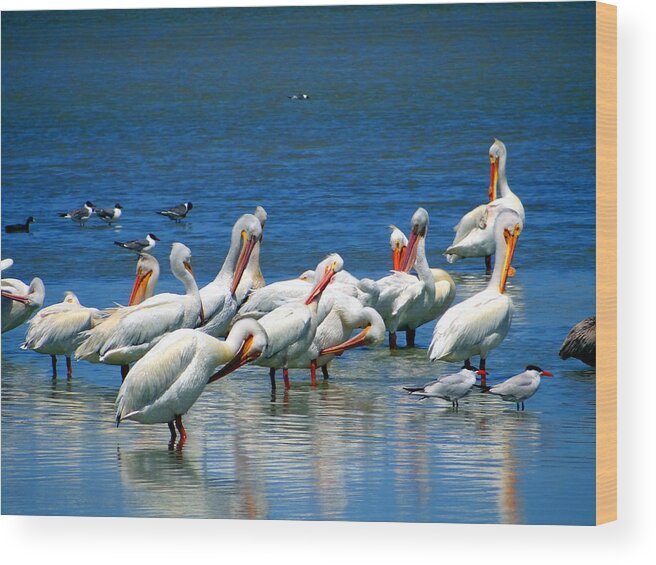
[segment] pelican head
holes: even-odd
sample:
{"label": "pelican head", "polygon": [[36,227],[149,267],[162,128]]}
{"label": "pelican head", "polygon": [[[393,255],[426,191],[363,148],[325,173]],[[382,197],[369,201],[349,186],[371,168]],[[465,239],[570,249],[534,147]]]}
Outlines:
{"label": "pelican head", "polygon": [[[504,293],[509,271],[511,266],[512,258],[514,254],[517,242],[523,226],[520,216],[513,209],[503,209],[497,216],[495,223],[495,234],[497,241],[497,249],[502,249],[503,245],[502,240],[505,244],[505,253],[502,270],[500,275],[499,292]],[[498,250],[497,257],[499,257]]]}
{"label": "pelican head", "polygon": [[265,209],[261,206],[257,206],[254,213],[255,216],[260,222],[262,229],[264,229],[266,222],[268,218],[268,215]]}
{"label": "pelican head", "polygon": [[308,282],[312,282],[314,278],[315,271],[310,269],[305,271],[298,277],[300,281]]}
{"label": "pelican head", "polygon": [[45,286],[43,282],[38,276],[32,279],[28,289],[27,295],[19,295],[3,291],[1,297],[21,303],[30,308],[42,308],[45,298]]}
{"label": "pelican head", "polygon": [[402,255],[408,244],[408,240],[404,233],[399,228],[394,225],[389,225],[390,233],[390,244],[392,252],[393,264],[393,270],[398,271],[400,270],[401,260]]}
{"label": "pelican head", "polygon": [[265,330],[256,320],[249,318],[244,318],[239,320],[234,324],[227,337],[225,343],[231,349],[237,351],[232,359],[210,378],[208,382],[212,382],[229,374],[245,364],[250,362],[261,356],[268,344],[268,337]]}
{"label": "pelican head", "polygon": [[73,304],[78,305],[80,304],[79,300],[74,292],[70,291],[66,291],[64,295],[64,298],[62,302],[65,304]]}
{"label": "pelican head", "polygon": [[157,259],[150,254],[142,252],[137,263],[136,276],[128,304],[130,306],[141,303],[144,300],[152,296],[154,288],[159,277],[160,269]]}
{"label": "pelican head", "polygon": [[426,237],[428,229],[429,219],[428,211],[421,207],[416,210],[411,219],[411,232],[409,241],[406,249],[401,258],[400,271],[409,272],[412,268],[416,260],[419,242]]}
{"label": "pelican head", "polygon": [[259,218],[251,214],[244,214],[238,220],[233,227],[232,234],[232,245],[241,245],[239,254],[234,271],[231,289],[231,294],[235,294],[256,243],[260,241],[262,237],[262,225]]}
{"label": "pelican head", "polygon": [[506,148],[503,142],[495,138],[493,143],[489,149],[490,169],[490,183],[488,191],[489,199],[490,202],[494,201],[497,197],[497,189],[499,173],[500,160],[506,156]]}
{"label": "pelican head", "polygon": [[323,291],[330,282],[335,274],[343,269],[344,262],[340,255],[336,253],[332,253],[319,263],[315,270],[314,281],[314,286],[310,294],[304,303],[309,306],[315,299],[319,297]]}
{"label": "pelican head", "polygon": [[357,335],[342,343],[322,350],[319,355],[327,355],[329,354],[340,355],[346,350],[362,346],[373,346],[381,343],[384,339],[386,330],[384,321],[378,312],[374,309],[369,307],[364,307],[360,314],[364,327]]}

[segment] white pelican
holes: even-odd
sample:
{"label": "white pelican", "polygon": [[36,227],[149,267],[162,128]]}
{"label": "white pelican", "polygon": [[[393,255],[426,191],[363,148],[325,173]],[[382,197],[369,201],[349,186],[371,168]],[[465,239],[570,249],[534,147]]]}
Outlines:
{"label": "white pelican", "polygon": [[[45,299],[45,286],[40,278],[34,277],[29,286],[19,279],[9,278],[3,278],[1,281],[1,293],[2,297],[1,316],[1,333],[4,333],[17,327],[26,322],[35,311],[42,307]],[[2,270],[9,268],[14,262],[10,259],[5,259],[2,263]]]}
{"label": "white pelican", "polygon": [[[508,209],[514,210],[520,217],[523,226],[525,219],[524,209],[521,201],[511,190],[508,184],[506,174],[506,163],[507,153],[505,145],[496,138],[489,150],[490,170],[489,203],[481,205],[466,214],[454,228],[456,234],[450,247],[446,250],[445,254],[449,263],[453,263],[462,257],[485,257],[487,274],[491,271],[491,257],[495,248],[493,224],[499,210]],[[497,199],[497,183],[501,197]],[[490,208],[495,208],[497,213],[491,213]]]}
{"label": "white pelican", "polygon": [[148,351],[166,334],[179,328],[193,328],[203,313],[198,289],[191,266],[191,251],[182,243],[173,243],[170,258],[171,269],[175,277],[184,284],[186,293],[182,295],[167,293],[158,294],[134,306],[120,307],[114,310],[108,318],[93,329],[84,332],[85,340],[75,351],[76,358],[97,362],[125,366],[141,358]]}
{"label": "white pelican", "polygon": [[5,270],[13,266],[14,262],[12,258],[5,258],[7,259],[2,259],[0,262],[0,272]]}
{"label": "white pelican", "polygon": [[[414,336],[417,328],[441,315],[451,304],[455,295],[455,285],[449,274],[440,269],[430,269],[425,252],[425,240],[428,230],[429,218],[426,210],[420,207],[413,215],[411,222],[411,236],[403,253],[398,271],[378,281],[380,295],[376,306],[385,321],[390,337],[390,349],[396,349],[396,330],[406,330],[408,347],[414,347]],[[414,277],[407,272],[414,266],[420,278]]]}
{"label": "white pelican", "polygon": [[451,374],[445,375],[421,387],[404,387],[404,389],[413,395],[420,396],[422,399],[430,397],[437,397],[452,402],[452,407],[457,409],[459,406],[459,400],[470,393],[476,383],[476,374],[484,375],[485,371],[477,370],[472,367],[463,366],[459,372]]}
{"label": "white pelican", "polygon": [[227,332],[240,304],[237,290],[255,247],[262,237],[262,229],[260,221],[257,217],[251,214],[243,214],[233,226],[230,247],[221,269],[213,281],[202,288],[200,294],[205,315],[205,323],[200,329],[204,332],[216,337],[225,335]]}
{"label": "white pelican", "polygon": [[404,252],[407,247],[408,240],[403,231],[394,225],[389,225],[390,233],[390,244],[392,253],[393,271],[401,271],[401,259]]}
{"label": "white pelican", "polygon": [[563,343],[559,352],[560,358],[564,360],[573,357],[595,368],[596,364],[596,316],[590,316],[577,324],[571,329]]}
{"label": "white pelican", "polygon": [[137,264],[135,281],[129,299],[128,306],[132,306],[140,303],[152,297],[160,275],[160,268],[159,263],[155,257],[147,253],[141,252]]}
{"label": "white pelican", "polygon": [[55,304],[41,310],[28,323],[28,329],[24,343],[20,347],[25,350],[31,350],[51,356],[53,379],[57,378],[57,354],[66,356],[67,375],[70,380],[72,376],[71,356],[83,339],[81,333],[94,327],[102,318],[101,312],[97,309],[82,306],[74,292],[67,291],[61,303]]}
{"label": "white pelican", "polygon": [[508,379],[501,383],[485,389],[485,392],[500,396],[504,401],[515,402],[517,410],[524,409],[524,401],[533,396],[539,388],[542,376],[553,377],[552,373],[543,370],[539,367],[534,365],[528,365],[525,371]]}
{"label": "white pelican", "polygon": [[[263,235],[255,245],[241,280],[237,288],[236,295],[238,303],[241,305],[251,292],[267,285],[261,271],[260,262],[260,254]],[[263,234],[266,222],[268,218],[266,211],[262,206],[257,206],[254,215],[260,222]]]}
{"label": "white pelican", "polygon": [[91,201],[87,201],[82,208],[73,210],[68,212],[59,213],[59,217],[67,218],[80,224],[81,227],[84,227],[84,225],[88,220],[94,212],[96,206]]}
{"label": "white pelican", "polygon": [[289,302],[262,316],[258,321],[265,331],[268,337],[268,345],[262,356],[254,363],[261,366],[270,367],[271,388],[275,388],[275,370],[282,367],[284,381],[286,390],[290,388],[288,372],[289,366],[298,358],[304,355],[311,346],[320,322],[318,309],[321,296],[335,274],[343,268],[343,259],[337,254],[330,254],[327,258],[320,262],[315,272],[314,285],[305,300]]}
{"label": "white pelican", "polygon": [[169,334],[161,340],[135,364],[122,384],[115,403],[117,427],[122,420],[132,420],[145,424],[168,423],[172,442],[176,437],[176,426],[182,440],[186,439],[186,432],[182,423],[182,416],[192,407],[219,366],[232,360],[239,365],[257,358],[268,344],[266,334],[255,320],[242,320],[234,325],[224,342],[197,330],[189,329],[179,329]]}
{"label": "white pelican", "polygon": [[[512,300],[504,293],[511,262],[522,226],[521,218],[514,210],[504,210],[499,215],[495,224],[496,256],[505,255],[504,261],[495,261],[494,271],[486,289],[449,309],[436,324],[429,349],[430,361],[441,360],[452,362],[465,362],[466,366],[470,366],[469,359],[474,355],[480,355],[480,369],[485,370],[485,364],[488,352],[498,346],[504,339],[511,325],[513,310]],[[481,378],[483,384],[485,379],[484,374]]]}

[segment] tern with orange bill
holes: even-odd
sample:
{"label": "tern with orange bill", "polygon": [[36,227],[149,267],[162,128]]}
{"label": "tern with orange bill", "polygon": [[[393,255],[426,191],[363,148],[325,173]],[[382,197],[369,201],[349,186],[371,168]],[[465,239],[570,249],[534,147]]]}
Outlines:
{"label": "tern with orange bill", "polygon": [[[511,263],[522,227],[521,217],[514,210],[502,210],[496,220],[495,227],[496,257],[503,260],[496,260],[493,273],[486,289],[449,309],[436,324],[429,349],[429,357],[431,361],[440,360],[451,362],[465,362],[465,366],[470,366],[470,358],[475,355],[480,355],[480,369],[486,370],[486,357],[490,351],[500,345],[506,336],[511,325],[513,310],[512,300],[506,293],[506,284]],[[485,376],[480,378],[484,385]]]}
{"label": "tern with orange bill", "polygon": [[193,329],[179,329],[167,335],[136,363],[122,384],[115,403],[117,427],[123,420],[131,420],[144,424],[168,423],[172,442],[177,438],[176,429],[183,443],[187,436],[182,419],[203,392],[207,384],[217,379],[211,377],[217,368],[225,363],[244,363],[256,359],[266,347],[267,341],[266,333],[255,320],[243,320],[234,325],[227,338],[223,341]]}
{"label": "tern with orange bill", "polygon": [[173,243],[170,258],[171,269],[175,277],[182,282],[185,288],[185,294],[161,293],[133,306],[121,307],[107,311],[109,315],[102,323],[84,333],[85,340],[75,351],[76,358],[90,361],[124,366],[136,361],[142,357],[165,335],[177,329],[195,327],[199,318],[203,318],[203,313],[200,296],[191,265],[191,250],[181,243]]}
{"label": "tern with orange bill", "polygon": [[237,291],[255,248],[262,238],[262,225],[259,219],[253,214],[244,214],[234,224],[231,235],[231,243],[228,253],[220,270],[212,282],[201,288],[200,293],[205,315],[205,323],[201,326],[202,331],[215,337],[221,337],[226,335],[233,319],[244,297],[244,292],[241,297]]}

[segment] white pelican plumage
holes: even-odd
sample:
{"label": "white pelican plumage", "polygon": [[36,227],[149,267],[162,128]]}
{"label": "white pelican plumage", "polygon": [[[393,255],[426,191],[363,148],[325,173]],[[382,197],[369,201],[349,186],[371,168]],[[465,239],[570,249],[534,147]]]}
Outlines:
{"label": "white pelican plumage", "polygon": [[260,220],[252,214],[243,214],[233,226],[229,251],[220,270],[213,281],[202,288],[200,294],[205,315],[205,323],[200,329],[204,332],[216,337],[223,336],[227,333],[231,322],[241,303],[237,291],[254,249],[261,239],[262,231]]}
{"label": "white pelican plumage", "polygon": [[169,334],[161,340],[135,364],[121,386],[115,403],[117,427],[124,420],[132,420],[145,424],[168,423],[172,442],[176,437],[176,426],[182,440],[186,439],[186,432],[182,423],[182,417],[194,404],[212,378],[213,374],[220,365],[230,362],[242,364],[257,358],[268,344],[266,334],[255,320],[243,320],[234,325],[224,342],[194,329],[179,329]]}
{"label": "white pelican plumage", "polygon": [[[29,319],[35,311],[42,307],[45,299],[45,286],[40,278],[36,277],[31,281],[29,286],[19,279],[9,278],[3,278],[1,281],[1,293],[2,297],[1,316],[2,320],[1,325],[1,334],[9,331],[21,325]],[[13,265],[13,259],[5,259],[2,263],[2,271]]]}
{"label": "white pelican plumage", "polygon": [[[406,331],[408,347],[414,347],[414,336],[417,328],[441,315],[451,304],[455,296],[455,285],[449,274],[440,269],[430,269],[425,252],[425,240],[428,230],[429,218],[426,210],[420,207],[413,215],[411,222],[411,236],[403,251],[398,270],[377,282],[380,294],[376,307],[384,319],[390,335],[390,349],[396,349],[396,332],[401,329]],[[415,277],[408,272],[413,266],[420,277]],[[402,233],[397,227],[395,231]]]}
{"label": "white pelican plumage", "polygon": [[202,314],[201,300],[191,265],[191,251],[182,243],[173,243],[170,258],[171,269],[175,277],[183,283],[186,293],[182,295],[167,293],[158,294],[134,306],[120,307],[114,310],[108,318],[93,329],[84,332],[85,341],[75,350],[75,358],[116,365],[127,365],[138,360],[158,342],[166,334],[181,328],[193,328]]}
{"label": "white pelican plumage", "polygon": [[401,271],[401,259],[404,252],[407,247],[408,240],[402,230],[394,225],[389,225],[390,233],[390,244],[392,252],[393,271]]}
{"label": "white pelican plumage", "polygon": [[57,378],[57,354],[66,356],[67,374],[68,378],[72,378],[72,369],[71,356],[83,339],[82,332],[92,328],[101,321],[102,317],[100,310],[82,306],[74,292],[67,291],[61,303],[55,304],[40,310],[28,323],[28,329],[24,343],[20,347],[25,350],[31,350],[51,356],[53,379]]}
{"label": "white pelican plumage", "polygon": [[[490,168],[490,183],[488,191],[489,203],[481,205],[467,213],[454,228],[456,234],[450,247],[446,250],[445,254],[449,263],[453,263],[462,257],[485,257],[487,274],[491,271],[491,256],[495,251],[494,231],[493,227],[495,218],[501,210],[508,209],[514,210],[519,216],[523,226],[525,219],[524,209],[521,201],[512,191],[507,183],[506,168],[507,151],[504,144],[496,138],[489,150]],[[501,197],[497,199],[497,184]]]}
{"label": "white pelican plumage", "polygon": [[413,395],[421,397],[421,399],[432,397],[440,398],[451,402],[453,408],[458,409],[459,405],[459,400],[470,393],[476,383],[476,374],[482,375],[486,372],[471,367],[463,366],[459,372],[451,374],[445,375],[421,387],[404,387],[404,389]]}
{"label": "white pelican plumage", "polygon": [[[321,296],[335,274],[343,268],[343,259],[337,254],[330,254],[327,258],[320,262],[315,272],[314,285],[304,300],[288,302],[259,318],[258,321],[265,331],[268,337],[268,345],[262,356],[256,361],[257,365],[269,367],[272,386],[275,390],[275,370],[282,367],[284,381],[286,390],[290,388],[288,373],[289,366],[298,358],[304,355],[311,346],[320,322],[318,310]],[[313,367],[314,378],[313,383],[316,379],[316,363]]]}
{"label": "white pelican plumage", "polygon": [[539,388],[542,376],[552,377],[554,375],[548,371],[543,370],[539,367],[534,365],[528,365],[525,371],[508,379],[501,383],[485,389],[485,392],[500,396],[504,401],[515,402],[517,410],[524,410],[524,401],[533,396]]}
{"label": "white pelican plumage", "polygon": [[[495,262],[494,271],[486,289],[449,309],[436,324],[429,350],[430,361],[441,360],[452,362],[465,362],[465,366],[470,366],[469,359],[476,354],[480,356],[480,369],[484,371],[487,354],[501,343],[507,334],[511,324],[513,309],[512,299],[504,292],[511,262],[522,226],[521,218],[514,210],[504,210],[498,216],[495,225],[496,257],[505,255],[504,260]],[[483,374],[481,381],[485,380]]]}

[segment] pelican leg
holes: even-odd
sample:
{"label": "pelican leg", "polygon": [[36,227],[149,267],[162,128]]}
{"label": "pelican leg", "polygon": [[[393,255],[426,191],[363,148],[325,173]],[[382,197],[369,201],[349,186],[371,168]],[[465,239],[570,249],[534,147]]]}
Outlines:
{"label": "pelican leg", "polygon": [[311,362],[310,368],[311,372],[311,386],[315,387],[316,386],[317,386],[316,374],[317,366],[317,359],[312,359]]}
{"label": "pelican leg", "polygon": [[[479,369],[483,371],[485,371],[486,364],[486,360],[484,358],[480,358],[480,365]],[[481,376],[481,386],[486,386],[486,375],[484,372]]]}
{"label": "pelican leg", "polygon": [[186,431],[182,423],[181,415],[177,415],[175,418],[175,425],[180,435],[180,439],[184,441],[187,437]]}
{"label": "pelican leg", "polygon": [[57,378],[57,360],[55,355],[51,355],[52,369],[52,378],[55,379]]}
{"label": "pelican leg", "polygon": [[283,378],[285,386],[285,390],[289,390],[291,387],[289,379],[288,368],[284,366],[283,371]]}
{"label": "pelican leg", "polygon": [[71,379],[72,377],[72,363],[71,358],[70,356],[66,356],[67,375],[67,379]]}
{"label": "pelican leg", "polygon": [[121,365],[121,375],[122,381],[124,381],[128,374],[130,369],[129,365]]}
{"label": "pelican leg", "polygon": [[409,348],[414,348],[415,346],[415,340],[416,330],[412,329],[413,330],[406,330],[406,346]]}
{"label": "pelican leg", "polygon": [[520,409],[520,404],[518,401],[516,404],[516,410],[519,411]]}
{"label": "pelican leg", "polygon": [[486,275],[490,275],[492,272],[492,265],[491,256],[487,255],[486,254],[485,259]]}
{"label": "pelican leg", "polygon": [[276,369],[271,367],[269,373],[271,385],[271,390],[274,391],[276,390],[276,386],[275,377]]}
{"label": "pelican leg", "polygon": [[171,421],[167,423],[170,431],[171,436],[170,440],[171,442],[175,441],[176,437],[176,432],[174,424],[174,421]]}
{"label": "pelican leg", "polygon": [[521,407],[521,409],[523,412],[525,408],[524,403],[522,400]]}
{"label": "pelican leg", "polygon": [[390,332],[389,335],[389,346],[390,350],[396,350],[397,348],[397,337],[395,332]]}
{"label": "pelican leg", "polygon": [[329,377],[328,369],[327,364],[321,367],[322,372],[324,379],[328,379]]}

